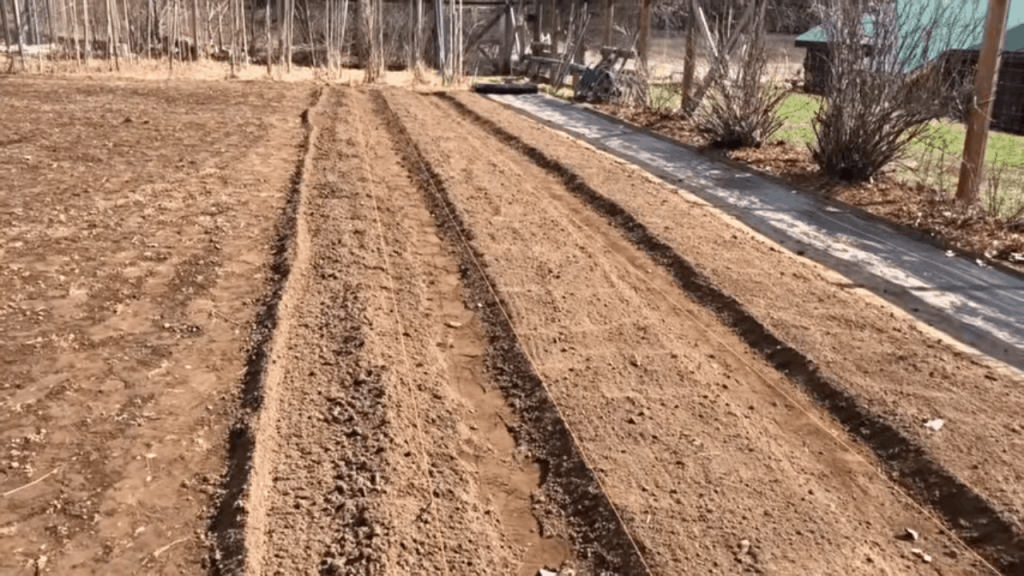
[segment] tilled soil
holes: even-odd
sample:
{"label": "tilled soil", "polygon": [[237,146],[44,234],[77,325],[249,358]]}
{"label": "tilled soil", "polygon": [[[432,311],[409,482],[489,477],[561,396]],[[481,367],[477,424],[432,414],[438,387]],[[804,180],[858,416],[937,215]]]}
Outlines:
{"label": "tilled soil", "polygon": [[[950,522],[963,537],[992,545],[1008,567],[1022,567],[1021,527],[1024,516],[1024,461],[1015,457],[1024,446],[1024,401],[1021,376],[998,363],[963,352],[959,346],[837,274],[779,248],[701,202],[616,159],[538,125],[490,101],[468,95],[456,95],[457,101],[558,163],[574,178],[626,211],[634,220],[692,263],[709,280],[743,304],[758,321],[784,341],[812,359],[839,393],[894,427],[893,432],[913,445],[900,447],[883,437],[879,444],[888,444],[889,469],[904,467],[894,473],[919,497],[960,518]],[[930,474],[914,469],[906,453],[921,449],[936,460],[966,491],[990,501],[999,518],[975,516],[975,504],[939,494]],[[925,427],[924,422],[942,418],[945,426],[937,433]],[[862,411],[846,424],[852,431],[862,427]]]}
{"label": "tilled soil", "polygon": [[842,565],[846,573],[933,571],[893,536],[904,527],[923,526],[930,555],[953,571],[981,569],[957,543],[946,538],[940,526],[881,476],[865,452],[850,447],[827,415],[796,395],[791,382],[766,364],[709,312],[688,300],[656,266],[568,192],[562,182],[525,157],[499,145],[495,138],[441,101],[396,91],[387,95],[465,221],[485,265],[508,304],[517,333],[654,573],[750,570],[821,574]]}
{"label": "tilled soil", "polygon": [[544,536],[531,510],[532,497],[540,483],[540,470],[509,432],[516,419],[482,369],[487,344],[475,312],[463,303],[457,263],[446,251],[420,193],[391,142],[379,105],[364,91],[330,91],[311,117],[318,134],[299,209],[294,262],[281,306],[276,346],[266,381],[262,411],[253,431],[257,445],[246,503],[245,550],[228,550],[221,562],[224,573],[244,566],[246,573],[403,574],[534,574],[544,566],[559,566],[571,557],[571,548],[555,526]]}
{"label": "tilled soil", "polygon": [[[108,260],[120,241],[161,257],[140,288],[104,316],[70,315],[121,333],[103,336],[37,313],[34,295],[11,300],[20,315],[4,317],[4,367],[20,376],[0,390],[12,463],[33,446],[32,472],[8,472],[2,483],[0,566],[6,573],[421,574],[536,575],[541,568],[575,574],[992,574],[993,548],[938,519],[944,512],[891,470],[892,459],[842,424],[800,387],[799,362],[807,353],[918,447],[973,498],[991,498],[1007,516],[977,533],[1015,527],[1014,497],[971,475],[943,441],[955,431],[994,475],[1012,475],[1011,440],[985,445],[990,423],[962,420],[949,406],[942,437],[922,434],[917,395],[942,391],[941,402],[953,402],[958,377],[971,393],[990,394],[1010,376],[957,352],[890,308],[815,266],[787,254],[633,169],[472,95],[436,96],[405,91],[225,84],[177,85],[171,90],[90,87],[66,137],[137,147],[154,160],[148,169],[101,181],[123,155],[106,153],[77,195],[47,197],[47,210],[31,213],[22,190],[43,194],[52,173],[30,163],[42,152],[17,148],[36,136],[27,124],[0,147],[0,168],[19,178],[1,200],[11,240],[3,246],[5,295],[46,288],[51,253],[125,273]],[[707,287],[743,304],[786,343],[790,366],[757,347],[724,308],[703,300],[665,266],[667,254],[692,259]],[[206,148],[156,136],[157,151],[139,146],[146,120],[178,135],[194,130]],[[169,173],[168,184],[131,204],[134,179]],[[75,133],[74,125],[127,110],[131,118],[94,133]],[[78,307],[101,304],[98,290],[120,287],[110,274],[94,278]],[[135,358],[136,368],[89,379],[89,366],[112,366],[116,358]],[[33,99],[57,83],[19,84],[26,119]],[[76,337],[34,341],[16,343],[51,328]],[[637,241],[639,231],[660,237],[660,253]],[[872,394],[884,385],[900,392],[883,405]],[[215,206],[208,231],[188,227]],[[35,367],[51,362],[66,372],[60,379]],[[632,219],[608,218],[609,198]],[[103,244],[69,242],[67,236],[110,238]],[[983,401],[960,393],[959,401],[972,410]],[[215,199],[201,195],[218,173]],[[205,152],[211,160],[200,170],[190,164]],[[914,388],[927,372],[932,391]],[[1012,574],[1012,555],[995,564]],[[75,147],[53,141],[50,154]],[[166,157],[184,158],[174,173]],[[1013,407],[992,406],[997,419]],[[103,402],[128,406],[111,413]],[[69,171],[89,164],[71,159]],[[914,359],[912,370],[895,353]]]}
{"label": "tilled soil", "polygon": [[300,113],[309,105],[310,85],[262,86],[258,92],[243,84],[195,82],[152,83],[15,78],[0,81],[0,262],[0,574],[205,574],[207,514],[220,483],[225,457],[223,446],[236,398],[255,306],[264,293],[275,225],[288,193],[303,134]]}

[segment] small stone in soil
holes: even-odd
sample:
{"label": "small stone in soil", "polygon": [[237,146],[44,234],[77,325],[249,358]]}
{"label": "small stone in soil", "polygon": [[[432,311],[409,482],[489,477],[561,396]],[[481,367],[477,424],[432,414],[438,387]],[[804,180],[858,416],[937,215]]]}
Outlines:
{"label": "small stone in soil", "polygon": [[915,548],[910,551],[915,555],[918,556],[923,562],[927,563],[931,563],[932,559],[930,555],[926,554],[922,549]]}

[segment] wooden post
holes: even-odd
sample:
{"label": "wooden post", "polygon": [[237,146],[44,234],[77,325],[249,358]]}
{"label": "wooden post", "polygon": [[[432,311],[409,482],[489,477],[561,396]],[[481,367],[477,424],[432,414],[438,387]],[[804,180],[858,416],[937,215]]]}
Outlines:
{"label": "wooden post", "polygon": [[695,45],[696,13],[691,9],[686,24],[686,34],[684,64],[684,71],[680,104],[680,110],[684,110],[688,111],[690,107],[690,99],[695,71]]}
{"label": "wooden post", "polygon": [[972,204],[978,201],[982,165],[986,148],[1000,62],[1005,40],[1009,0],[990,0],[983,42],[981,49],[975,78],[974,103],[970,110],[962,164],[956,197],[957,201],[964,204]]}
{"label": "wooden post", "polygon": [[650,31],[650,10],[651,0],[641,0],[641,4],[639,16],[639,29],[638,46],[640,69],[646,73],[648,67],[649,39]]}

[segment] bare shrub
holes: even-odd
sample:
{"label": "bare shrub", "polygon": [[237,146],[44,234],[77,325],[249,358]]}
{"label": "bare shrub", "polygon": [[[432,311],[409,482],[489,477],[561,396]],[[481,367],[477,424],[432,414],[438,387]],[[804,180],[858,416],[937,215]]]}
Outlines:
{"label": "bare shrub", "polygon": [[762,4],[755,21],[740,47],[736,65],[731,67],[727,58],[720,59],[715,63],[722,68],[719,73],[712,76],[713,80],[704,103],[695,118],[698,129],[707,136],[711,145],[728,149],[744,147],[759,147],[783,126],[783,121],[779,115],[779,108],[789,92],[784,86],[774,82],[764,82],[768,62],[765,46],[764,4]]}
{"label": "bare shrub", "polygon": [[961,97],[961,91],[938,57],[951,48],[965,45],[980,26],[978,15],[985,16],[976,0],[948,4],[943,0],[930,0],[916,4],[900,3],[901,12],[892,2],[877,3],[866,0],[820,0],[816,6],[828,44],[830,73],[825,90],[823,105],[812,122],[817,141],[810,147],[814,161],[831,177],[846,181],[868,180],[891,163],[905,156],[909,145],[925,131],[927,121],[949,114],[952,103]]}
{"label": "bare shrub", "polygon": [[984,208],[992,215],[1006,218],[1011,222],[1024,214],[1024,193],[1018,190],[1007,190],[1003,183],[1006,171],[1005,165],[1001,164],[996,159],[986,170],[985,178],[987,186],[985,187],[982,200]]}

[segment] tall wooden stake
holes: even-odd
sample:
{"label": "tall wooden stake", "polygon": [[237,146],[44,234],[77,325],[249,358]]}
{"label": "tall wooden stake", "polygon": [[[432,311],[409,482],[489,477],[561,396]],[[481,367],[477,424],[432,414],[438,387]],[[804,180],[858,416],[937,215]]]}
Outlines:
{"label": "tall wooden stake", "polygon": [[695,72],[695,59],[696,13],[691,7],[686,24],[686,33],[684,63],[684,71],[681,94],[680,105],[680,110],[689,110],[690,106],[690,99]]}
{"label": "tall wooden stake", "polygon": [[964,204],[972,204],[978,201],[982,165],[986,148],[1000,61],[1005,42],[1009,0],[990,0],[982,46],[980,52],[975,81],[975,91],[974,104],[970,109],[962,164],[956,197],[957,201]]}

